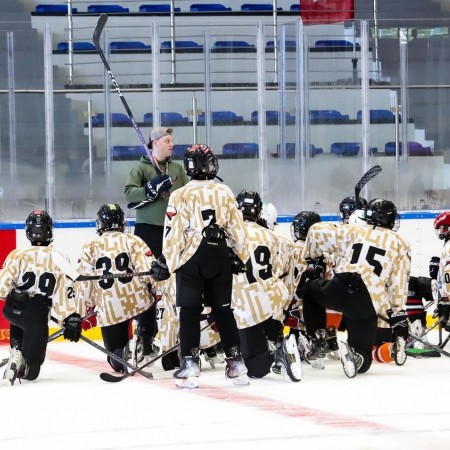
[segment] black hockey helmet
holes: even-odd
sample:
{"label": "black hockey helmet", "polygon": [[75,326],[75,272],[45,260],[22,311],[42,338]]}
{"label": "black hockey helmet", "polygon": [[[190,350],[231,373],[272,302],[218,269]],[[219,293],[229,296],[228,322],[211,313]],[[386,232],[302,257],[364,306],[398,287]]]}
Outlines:
{"label": "black hockey helmet", "polygon": [[33,245],[43,245],[45,246],[51,243],[53,239],[53,222],[51,218],[47,212],[43,210],[34,210],[27,218],[25,224],[25,229],[27,237]]}
{"label": "black hockey helmet", "polygon": [[339,211],[341,218],[341,222],[347,223],[350,216],[356,209],[365,209],[367,205],[367,200],[359,196],[359,205],[357,205],[356,198],[355,196],[344,197],[339,206]]}
{"label": "black hockey helmet", "polygon": [[122,232],[124,231],[125,227],[125,218],[124,213],[121,207],[117,204],[104,204],[99,210],[97,214],[96,224],[97,234],[102,235],[106,231],[116,230]]}
{"label": "black hockey helmet", "polygon": [[195,144],[187,149],[184,155],[184,165],[187,175],[193,179],[202,180],[206,179],[210,180],[216,177],[219,167],[218,159],[213,153],[212,149],[208,146],[204,144]]}
{"label": "black hockey helmet", "polygon": [[237,195],[236,199],[239,208],[242,212],[244,219],[255,222],[259,219],[262,207],[262,201],[260,196],[256,191],[251,191],[243,190]]}
{"label": "black hockey helmet", "polygon": [[291,225],[291,235],[293,240],[296,241],[300,240],[305,241],[309,228],[314,224],[321,221],[320,215],[313,211],[302,211],[294,217],[294,219]]}
{"label": "black hockey helmet", "polygon": [[377,198],[370,201],[366,209],[366,220],[367,224],[378,226],[390,229],[394,231],[398,230],[400,223],[399,216],[396,207],[392,201]]}

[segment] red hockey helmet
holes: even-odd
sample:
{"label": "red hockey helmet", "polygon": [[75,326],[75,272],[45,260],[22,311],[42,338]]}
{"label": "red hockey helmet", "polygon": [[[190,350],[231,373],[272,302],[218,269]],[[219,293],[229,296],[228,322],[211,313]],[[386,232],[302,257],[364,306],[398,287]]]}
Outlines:
{"label": "red hockey helmet", "polygon": [[443,240],[449,238],[450,236],[450,211],[446,211],[441,213],[437,215],[434,221],[434,228],[437,235],[439,239]]}

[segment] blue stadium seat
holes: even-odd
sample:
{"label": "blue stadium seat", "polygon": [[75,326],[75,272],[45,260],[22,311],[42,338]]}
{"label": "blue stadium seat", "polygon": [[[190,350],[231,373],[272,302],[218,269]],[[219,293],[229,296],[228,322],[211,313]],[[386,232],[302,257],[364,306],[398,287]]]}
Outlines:
{"label": "blue stadium seat", "polygon": [[180,114],[175,112],[164,112],[162,113],[161,114],[161,125],[164,126],[171,126],[176,125],[187,124],[189,123],[189,119],[188,117],[184,117]]}
{"label": "blue stadium seat", "polygon": [[342,115],[339,111],[335,110],[310,110],[309,116],[311,122],[332,123],[346,123],[349,119],[349,115]]}
{"label": "blue stadium seat", "polygon": [[[370,112],[370,122],[373,123],[394,123],[395,121],[395,116],[390,110],[382,109],[371,109]],[[360,109],[357,113],[357,121],[360,122],[362,121],[362,112]]]}
{"label": "blue stadium seat", "polygon": [[[294,143],[286,143],[286,157],[289,158],[294,158],[295,156],[295,152],[296,144]],[[323,153],[323,148],[316,147],[312,144],[310,144],[310,157],[313,157],[319,154]],[[280,144],[277,145],[276,153],[273,153],[272,156],[277,157],[279,156],[280,152]]]}
{"label": "blue stadium seat", "polygon": [[151,50],[151,45],[147,45],[140,41],[114,41],[110,43],[110,49],[113,50]]}
{"label": "blue stadium seat", "polygon": [[137,146],[117,146],[112,146],[112,160],[137,160],[146,155],[147,154],[145,148],[141,145]]}
{"label": "blue stadium seat", "polygon": [[177,144],[173,146],[172,155],[175,158],[182,158],[184,155],[187,149],[188,148],[192,145],[190,144]]}
{"label": "blue stadium seat", "polygon": [[[241,7],[241,11],[273,11],[273,4],[243,4]],[[282,11],[282,7],[277,7],[277,11]]]}
{"label": "blue stadium seat", "polygon": [[148,112],[150,113],[145,113],[143,117],[144,123],[149,124],[153,124],[153,113],[152,113]]}
{"label": "blue stadium seat", "polygon": [[[175,41],[175,49],[179,51],[202,52],[203,50],[203,45],[201,45],[193,41]],[[170,51],[172,47],[171,42],[172,41],[163,41],[161,44],[161,50],[162,52],[166,51]]]}
{"label": "blue stadium seat", "polygon": [[[226,124],[238,124],[243,122],[243,116],[239,116],[235,113],[231,111],[212,111],[212,119],[213,125]],[[198,124],[205,124],[205,113],[203,113],[198,116]]]}
{"label": "blue stadium seat", "polygon": [[190,12],[223,12],[232,11],[232,8],[228,7],[223,6],[225,5],[219,4],[192,4],[190,7]]}
{"label": "blue stadium seat", "polygon": [[345,40],[317,40],[315,43],[315,47],[353,47],[353,43],[349,41]]}
{"label": "blue stadium seat", "polygon": [[300,11],[301,9],[300,4],[298,3],[296,4],[292,4],[290,7],[290,11]]}
{"label": "blue stadium seat", "polygon": [[[96,49],[93,43],[85,41],[85,42],[80,41],[78,42],[73,42],[73,51],[80,51],[78,52],[87,51],[96,51]],[[57,49],[58,51],[67,52],[69,51],[69,43],[67,42],[61,42],[57,44]]]}
{"label": "blue stadium seat", "polygon": [[[149,13],[170,13],[170,5],[168,4],[160,4],[156,5],[141,5],[139,8],[139,12],[142,13],[148,12]],[[181,8],[174,7],[174,12],[180,12]]]}
{"label": "blue stadium seat", "polygon": [[[68,5],[66,4],[41,4],[36,6],[35,11],[38,13],[44,13],[49,14],[53,13],[66,14],[68,13]],[[72,13],[78,13],[78,9],[76,8],[72,8]]]}
{"label": "blue stadium seat", "polygon": [[126,8],[119,5],[114,4],[108,5],[97,5],[93,4],[95,5],[89,5],[87,8],[87,12],[90,13],[128,13],[130,8]]}
{"label": "blue stadium seat", "polygon": [[[408,141],[408,156],[432,156],[432,151],[430,147],[423,147],[420,143],[413,141]],[[387,142],[385,145],[385,156],[395,156],[395,142]],[[402,155],[402,141],[399,144],[399,155]]]}
{"label": "blue stadium seat", "polygon": [[[296,48],[296,41],[290,40],[286,40],[285,43],[285,49],[288,50],[295,50]],[[266,49],[273,49],[275,45],[273,40],[266,42]]]}
{"label": "blue stadium seat", "polygon": [[[266,124],[269,125],[275,125],[279,123],[279,111],[273,110],[268,110],[270,111],[266,111]],[[290,114],[291,113],[287,112],[285,114],[285,118],[286,124],[295,124],[295,116]],[[258,123],[258,111],[253,111],[251,114],[251,121],[254,123]]]}
{"label": "blue stadium seat", "polygon": [[331,144],[330,151],[333,154],[345,156],[354,156],[358,154],[360,150],[360,143],[356,142],[339,142]]}
{"label": "blue stadium seat", "polygon": [[252,45],[245,41],[216,41],[213,47],[216,49],[256,49],[255,45]]}
{"label": "blue stadium seat", "polygon": [[242,157],[257,157],[259,152],[259,147],[257,143],[226,143],[223,147],[223,155],[229,156]]}
{"label": "blue stadium seat", "polygon": [[[131,124],[131,120],[130,119],[126,114],[122,113],[112,113],[111,116],[111,124],[114,125],[125,125]],[[98,114],[92,117],[92,125],[95,126],[104,126],[105,122],[105,117],[104,113],[98,113]]]}

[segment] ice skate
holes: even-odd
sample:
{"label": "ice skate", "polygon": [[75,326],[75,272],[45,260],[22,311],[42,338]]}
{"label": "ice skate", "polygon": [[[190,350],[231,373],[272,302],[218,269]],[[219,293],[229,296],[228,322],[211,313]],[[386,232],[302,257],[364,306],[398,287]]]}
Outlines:
{"label": "ice skate", "polygon": [[25,361],[20,350],[14,347],[10,351],[10,356],[4,373],[2,385],[13,385],[18,377],[20,378],[20,376],[23,370],[25,365]]}
{"label": "ice skate", "polygon": [[278,347],[275,354],[274,367],[273,372],[277,373],[278,368],[281,368],[281,373],[286,372],[291,381],[298,382],[302,380],[302,369],[300,356],[296,340],[294,334],[286,338],[285,337]]}
{"label": "ice skate", "polygon": [[223,351],[219,350],[217,350],[216,346],[214,346],[207,349],[205,349],[203,353],[205,361],[209,363],[212,369],[215,369],[217,364],[223,364],[225,361],[225,359]]}
{"label": "ice skate", "polygon": [[397,337],[392,345],[392,355],[391,355],[397,365],[400,366],[405,364],[407,357],[406,348],[406,344],[405,340],[401,337]]}
{"label": "ice skate", "polygon": [[336,328],[332,327],[328,327],[325,331],[325,335],[327,343],[328,348],[326,357],[333,360],[338,360],[340,359],[339,350],[337,342]]}
{"label": "ice skate", "polygon": [[345,375],[350,378],[354,378],[358,374],[358,370],[361,366],[363,361],[362,356],[356,353],[352,347],[351,347],[345,342],[338,340],[337,342],[341,361]]}
{"label": "ice skate", "polygon": [[249,385],[249,380],[247,374],[248,371],[246,367],[243,359],[239,349],[237,346],[232,346],[229,351],[231,356],[225,358],[226,365],[225,374],[226,378],[230,378],[235,385]]}
{"label": "ice skate", "polygon": [[199,387],[198,378],[200,375],[200,369],[199,362],[198,349],[192,349],[192,356],[187,356],[182,359],[181,366],[179,369],[175,371],[173,375],[175,379],[175,383],[177,387],[187,389],[193,389]]}
{"label": "ice skate", "polygon": [[327,345],[325,338],[325,330],[317,330],[314,337],[308,338],[304,333],[300,333],[299,340],[299,349],[303,355],[303,359],[314,368],[319,369],[324,369],[325,365],[324,360],[326,355]]}

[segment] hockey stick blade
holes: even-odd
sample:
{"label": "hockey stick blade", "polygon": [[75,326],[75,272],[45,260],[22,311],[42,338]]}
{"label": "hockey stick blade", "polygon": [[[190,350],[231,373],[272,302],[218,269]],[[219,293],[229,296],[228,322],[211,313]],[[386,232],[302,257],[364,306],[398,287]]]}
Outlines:
{"label": "hockey stick blade", "polygon": [[359,196],[362,189],[368,182],[381,172],[382,170],[381,166],[377,165],[375,165],[366,172],[357,183],[355,186],[355,195],[357,207],[359,210],[360,208]]}
{"label": "hockey stick blade", "polygon": [[424,346],[434,350],[441,354],[445,356],[450,357],[450,353],[444,350],[440,347],[436,345],[432,344],[426,340],[417,335],[410,333],[410,336],[414,339],[424,344]]}
{"label": "hockey stick blade", "polygon": [[[181,343],[178,343],[173,346],[167,350],[146,363],[135,370],[131,372],[127,372],[126,374],[120,376],[116,376],[112,374],[104,372],[100,374],[100,378],[104,381],[113,383],[122,381],[127,378],[133,375],[137,372],[152,364],[179,347]],[[205,330],[213,325],[215,323],[211,323],[201,328],[200,332]]]}

